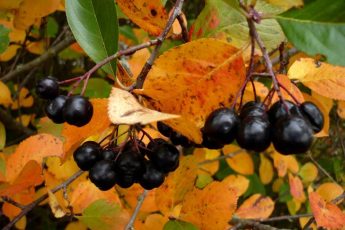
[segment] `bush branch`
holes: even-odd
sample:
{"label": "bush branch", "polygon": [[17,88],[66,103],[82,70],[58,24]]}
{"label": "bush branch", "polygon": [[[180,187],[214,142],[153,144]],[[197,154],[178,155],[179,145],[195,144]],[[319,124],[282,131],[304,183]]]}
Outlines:
{"label": "bush branch", "polygon": [[[278,230],[278,228],[277,228],[267,225],[262,224],[254,220],[246,219],[242,219],[235,217],[233,217],[230,223],[234,225],[234,226],[231,227],[230,230],[245,229],[250,228],[260,230]],[[279,229],[281,230],[283,230],[284,229]]]}
{"label": "bush branch", "polygon": [[142,194],[140,195],[139,195],[137,204],[133,213],[131,217],[129,222],[126,227],[125,230],[132,230],[133,228],[134,223],[137,216],[144,201],[148,193],[148,190],[144,190]]}

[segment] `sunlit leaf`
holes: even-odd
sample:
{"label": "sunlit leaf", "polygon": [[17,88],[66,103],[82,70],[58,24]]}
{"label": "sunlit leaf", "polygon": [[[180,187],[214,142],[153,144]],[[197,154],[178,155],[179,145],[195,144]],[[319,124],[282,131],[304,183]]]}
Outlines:
{"label": "sunlit leaf", "polygon": [[315,193],[316,191],[326,202],[330,202],[337,197],[341,195],[344,191],[344,189],[339,185],[335,183],[329,182],[327,182],[322,184],[316,189]]}
{"label": "sunlit leaf", "polygon": [[223,180],[222,183],[223,184],[229,188],[235,189],[236,190],[236,194],[239,196],[243,195],[245,193],[249,186],[249,180],[245,177],[241,175],[230,175]]}
{"label": "sunlit leaf", "polygon": [[272,213],[274,209],[274,203],[270,197],[265,197],[260,194],[255,194],[251,196],[251,197],[244,201],[244,202],[237,210],[235,214],[240,218],[249,219],[263,218],[264,219],[269,217]]}
{"label": "sunlit leaf", "polygon": [[[284,99],[291,101],[295,103],[295,101],[290,94],[292,94],[295,99],[297,99],[298,102],[303,103],[304,101],[304,97],[302,93],[297,86],[293,83],[291,81],[288,77],[287,75],[278,74],[277,77],[278,82],[282,85],[281,92]],[[279,100],[279,99],[276,93],[272,99],[272,103]],[[288,92],[286,91],[287,89],[288,91]]]}
{"label": "sunlit leaf", "polygon": [[239,147],[235,145],[228,145],[223,148],[223,151],[225,155],[233,153],[233,156],[230,157],[226,159],[227,162],[231,168],[237,172],[242,174],[245,175],[250,175],[254,173],[254,163],[251,156],[246,152]]}
{"label": "sunlit leaf", "polygon": [[259,175],[261,180],[263,184],[268,184],[272,181],[274,173],[273,171],[273,167],[271,161],[262,154],[261,153],[260,158]]}

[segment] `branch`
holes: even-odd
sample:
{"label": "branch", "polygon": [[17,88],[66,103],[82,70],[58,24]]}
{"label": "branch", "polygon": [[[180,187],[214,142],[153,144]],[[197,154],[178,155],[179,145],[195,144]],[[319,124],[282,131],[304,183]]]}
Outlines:
{"label": "branch", "polygon": [[149,58],[142,69],[133,88],[140,89],[142,88],[145,80],[148,73],[152,67],[154,61],[158,55],[158,54],[163,42],[167,36],[176,18],[180,15],[184,0],[177,0],[175,4],[173,12],[169,18],[169,19],[162,33],[157,38],[159,42],[151,54]]}
{"label": "branch", "polygon": [[19,65],[15,70],[10,72],[4,76],[0,78],[1,81],[5,82],[10,80],[19,75],[27,72],[31,70],[36,67],[40,66],[43,63],[57,55],[60,52],[72,44],[75,41],[74,36],[70,35],[65,37],[66,38],[56,45],[48,49],[45,53],[33,60],[23,65]]}
{"label": "branch", "polygon": [[311,151],[308,151],[308,155],[309,157],[312,161],[317,167],[320,171],[321,171],[332,181],[337,184],[339,183],[334,179],[333,178],[318,162],[314,159],[311,153]]}
{"label": "branch", "polygon": [[[9,223],[1,230],[10,230],[18,221],[35,207],[39,204],[45,200],[49,197],[48,193],[46,193],[31,203],[25,206],[19,214]],[[82,175],[83,171],[82,172],[81,170],[77,172],[65,181],[51,190],[52,193],[55,193],[60,190],[64,188],[70,184],[74,181],[81,175]]]}
{"label": "branch", "polygon": [[3,201],[8,203],[20,209],[23,209],[27,206],[20,204],[14,200],[9,197],[5,196],[1,196],[1,198]]}
{"label": "branch", "polygon": [[286,220],[298,219],[304,217],[312,217],[313,215],[312,213],[308,213],[306,214],[289,215],[274,217],[273,217],[265,219],[256,219],[256,221],[263,222],[272,222]]}
{"label": "branch", "polygon": [[[230,230],[244,229],[251,228],[261,230],[277,230],[279,229],[268,225],[266,225],[262,224],[254,220],[246,219],[240,219],[234,216],[230,222],[230,223],[234,225],[234,226],[231,227]],[[279,230],[283,230],[285,229],[281,229]]]}
{"label": "branch", "polygon": [[126,227],[125,230],[132,230],[133,228],[134,223],[137,216],[144,201],[148,193],[148,190],[144,190],[144,192],[140,195],[139,195],[137,204],[133,213],[131,217],[129,222]]}

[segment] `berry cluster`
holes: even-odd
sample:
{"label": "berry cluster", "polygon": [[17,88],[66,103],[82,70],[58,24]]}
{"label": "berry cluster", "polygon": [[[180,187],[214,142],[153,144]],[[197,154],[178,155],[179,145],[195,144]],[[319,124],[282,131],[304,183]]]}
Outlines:
{"label": "berry cluster", "polygon": [[160,121],[158,122],[157,123],[157,128],[160,133],[164,136],[169,138],[173,145],[180,145],[183,147],[188,148],[186,147],[190,147],[194,144],[185,136],[184,136],[180,133],[175,131],[169,126]]}
{"label": "berry cluster", "polygon": [[123,188],[127,188],[131,186],[135,183],[139,183],[143,188],[148,190],[159,187],[164,181],[166,174],[177,169],[179,162],[179,152],[175,146],[168,143],[162,139],[159,138],[151,140],[147,146],[141,141],[137,139],[130,140],[122,146],[109,146],[102,149],[98,143],[91,141],[86,142],[76,149],[73,156],[79,168],[85,171],[89,171],[89,179],[101,190],[108,190],[116,184]]}
{"label": "berry cluster", "polygon": [[214,111],[208,116],[202,129],[203,137],[203,146],[210,149],[218,149],[223,147],[224,145],[229,144],[236,139],[239,146],[245,149],[258,152],[263,151],[269,147],[272,142],[276,150],[283,154],[296,154],[306,152],[311,146],[313,139],[313,134],[321,131],[323,127],[324,121],[323,115],[317,106],[311,102],[305,102],[298,106],[289,101],[277,102],[267,111],[265,105],[259,102],[252,101],[245,104],[238,115],[234,110],[226,108],[220,108]]}
{"label": "berry cluster", "polygon": [[89,100],[82,96],[78,95],[70,96],[60,95],[59,91],[60,91],[58,82],[56,78],[50,77],[45,78],[37,82],[36,89],[36,94],[43,99],[49,100],[46,106],[45,110],[48,117],[55,123],[59,124],[65,122],[69,124],[74,125],[80,127],[85,125],[91,120],[93,113],[93,107]]}

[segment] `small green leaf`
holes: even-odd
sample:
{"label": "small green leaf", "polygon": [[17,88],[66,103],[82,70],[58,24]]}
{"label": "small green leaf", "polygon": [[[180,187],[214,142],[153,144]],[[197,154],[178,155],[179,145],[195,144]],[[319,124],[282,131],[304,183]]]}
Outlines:
{"label": "small green leaf", "polygon": [[199,174],[196,181],[196,187],[200,189],[202,189],[207,186],[207,185],[213,181],[213,178],[208,174]]}
{"label": "small green leaf", "polygon": [[293,198],[292,197],[290,193],[290,187],[288,183],[284,183],[280,188],[279,193],[279,202],[280,202],[284,203],[289,201]]}
{"label": "small green leaf", "polygon": [[253,174],[253,175],[246,176],[250,181],[249,186],[247,190],[243,196],[246,197],[250,196],[250,195],[258,193],[264,195],[266,195],[266,191],[265,188],[257,174]]}
{"label": "small green leaf", "polygon": [[190,223],[182,221],[176,220],[170,220],[164,225],[163,230],[198,230],[198,228],[194,225]]}
{"label": "small green leaf", "polygon": [[[99,62],[111,55],[116,53],[118,48],[118,24],[115,4],[115,0],[66,0],[66,14],[69,25],[76,39],[85,52],[96,62]],[[106,72],[115,76],[116,70],[116,61],[112,61],[111,64],[108,64],[103,68]]]}
{"label": "small green leaf", "polygon": [[6,141],[6,130],[2,122],[0,120],[0,150],[1,150],[5,147]]}
{"label": "small green leaf", "polygon": [[11,31],[2,25],[0,25],[0,53],[2,53],[6,50],[8,46],[10,41],[9,38],[9,32]]}
{"label": "small green leaf", "polygon": [[[107,98],[109,97],[112,86],[105,80],[100,78],[91,78],[88,83],[88,85],[85,91],[85,96],[89,97],[90,98]],[[77,88],[75,92],[76,94],[80,93],[83,86],[82,87],[82,83],[79,88]]]}
{"label": "small green leaf", "polygon": [[56,18],[50,17],[47,18],[46,32],[46,36],[48,37],[52,37],[52,38],[56,37],[57,34],[59,29],[59,26],[55,19]]}
{"label": "small green leaf", "polygon": [[345,0],[335,0],[331,2],[323,0],[307,1],[310,2],[302,9],[295,9],[278,16],[277,19],[289,41],[298,49],[310,55],[322,54],[326,56],[328,62],[332,64],[345,66],[345,60],[344,56],[345,50]]}

